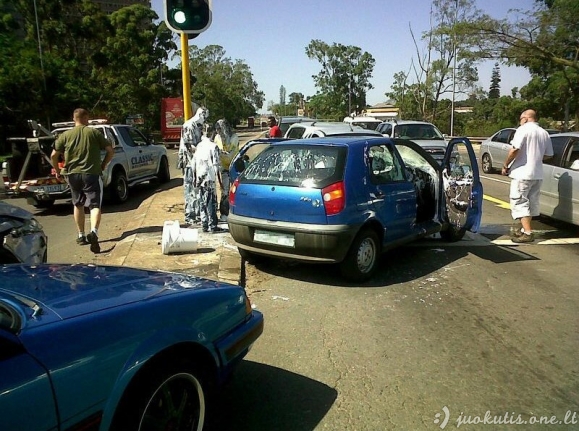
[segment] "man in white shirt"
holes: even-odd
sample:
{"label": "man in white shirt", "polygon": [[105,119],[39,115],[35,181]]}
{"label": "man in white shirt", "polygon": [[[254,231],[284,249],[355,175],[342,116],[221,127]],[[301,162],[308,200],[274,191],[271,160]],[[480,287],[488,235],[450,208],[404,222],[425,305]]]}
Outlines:
{"label": "man in white shirt", "polygon": [[502,175],[507,175],[511,178],[510,195],[510,206],[513,219],[520,222],[521,228],[515,228],[511,234],[511,240],[516,243],[529,243],[534,241],[531,225],[532,217],[540,214],[539,207],[540,191],[543,178],[543,161],[553,157],[553,146],[549,135],[537,122],[537,116],[535,110],[529,109],[523,112],[520,117],[520,126],[516,131],[511,143],[512,147],[508,154],[502,169]]}

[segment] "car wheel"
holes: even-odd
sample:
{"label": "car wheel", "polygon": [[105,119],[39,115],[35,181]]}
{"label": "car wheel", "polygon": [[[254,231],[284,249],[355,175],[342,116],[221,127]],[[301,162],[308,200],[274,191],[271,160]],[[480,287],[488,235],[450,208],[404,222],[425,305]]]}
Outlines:
{"label": "car wheel", "polygon": [[201,431],[204,425],[206,412],[206,395],[202,377],[202,372],[191,364],[175,364],[168,366],[164,364],[137,377],[137,381],[131,384],[124,396],[116,412],[110,431],[117,431],[134,430],[139,431],[158,430],[182,430]]}
{"label": "car wheel", "polygon": [[157,178],[160,183],[166,183],[170,181],[170,174],[168,160],[166,157],[162,157]]}
{"label": "car wheel", "polygon": [[55,202],[55,200],[40,200],[34,199],[34,203],[32,205],[36,208],[42,209],[49,208],[53,206]]}
{"label": "car wheel", "polygon": [[341,266],[341,272],[344,277],[353,281],[365,281],[371,278],[376,271],[380,253],[380,247],[379,238],[375,231],[368,229],[363,229],[357,236],[353,242]]}
{"label": "car wheel", "polygon": [[109,187],[112,200],[118,203],[122,203],[128,200],[128,185],[127,180],[125,174],[121,171],[114,171],[111,183]]}
{"label": "car wheel", "polygon": [[492,161],[489,154],[484,154],[482,157],[482,164],[481,162],[482,167],[482,171],[487,174],[493,173],[494,170],[492,166]]}
{"label": "car wheel", "polygon": [[441,237],[444,241],[451,242],[455,242],[459,241],[463,238],[466,233],[466,229],[464,228],[459,228],[453,225],[450,225],[447,229],[440,232]]}

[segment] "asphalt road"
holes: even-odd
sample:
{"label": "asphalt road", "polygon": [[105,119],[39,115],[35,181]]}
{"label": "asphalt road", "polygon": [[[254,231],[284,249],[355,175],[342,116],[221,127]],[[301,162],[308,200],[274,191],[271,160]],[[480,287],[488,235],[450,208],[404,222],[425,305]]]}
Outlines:
{"label": "asphalt road", "polygon": [[[375,279],[361,286],[344,283],[335,267],[269,261],[257,267],[245,264],[245,285],[253,302],[266,316],[266,330],[247,357],[216,409],[230,413],[217,416],[212,429],[259,430],[430,430],[459,428],[470,430],[579,430],[579,342],[579,295],[576,264],[579,246],[552,243],[517,246],[505,244],[511,217],[507,208],[508,180],[497,175],[484,176],[485,194],[482,234],[452,246],[438,240],[428,240],[390,252],[383,257],[381,269]],[[541,219],[534,224],[545,239],[579,238],[579,228]]]}

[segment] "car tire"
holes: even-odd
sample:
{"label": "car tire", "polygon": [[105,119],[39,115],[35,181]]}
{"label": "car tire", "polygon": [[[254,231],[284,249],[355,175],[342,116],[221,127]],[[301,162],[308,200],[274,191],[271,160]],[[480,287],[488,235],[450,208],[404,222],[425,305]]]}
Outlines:
{"label": "car tire", "polygon": [[440,235],[443,240],[449,242],[455,242],[459,241],[463,238],[466,233],[466,228],[458,228],[454,225],[450,225],[447,229],[440,232]]}
{"label": "car tire", "polygon": [[113,173],[111,184],[109,186],[110,195],[112,200],[117,203],[122,203],[127,201],[129,193],[128,188],[128,183],[125,175],[122,171],[118,170]]}
{"label": "car tire", "polygon": [[360,282],[369,280],[374,274],[377,268],[381,250],[379,238],[376,232],[370,229],[363,229],[358,234],[354,240],[341,266],[342,275],[346,278],[352,281]]}
{"label": "car tire", "polygon": [[152,368],[137,376],[135,381],[131,383],[124,395],[114,416],[110,431],[124,431],[128,430],[143,431],[154,429],[183,429],[201,431],[204,425],[207,407],[206,403],[207,395],[202,370],[197,368],[194,364],[183,361],[177,361],[170,364],[158,363],[156,368]]}
{"label": "car tire", "polygon": [[169,182],[171,178],[170,175],[169,165],[168,160],[166,157],[162,157],[160,162],[159,171],[157,177],[159,183],[165,183]]}
{"label": "car tire", "polygon": [[49,208],[53,206],[55,202],[55,200],[40,200],[34,199],[34,201],[32,204],[34,207],[40,209],[44,209]]}
{"label": "car tire", "polygon": [[481,161],[481,167],[483,172],[487,174],[490,174],[494,172],[494,170],[492,166],[492,162],[491,158],[489,154],[486,153],[482,156]]}

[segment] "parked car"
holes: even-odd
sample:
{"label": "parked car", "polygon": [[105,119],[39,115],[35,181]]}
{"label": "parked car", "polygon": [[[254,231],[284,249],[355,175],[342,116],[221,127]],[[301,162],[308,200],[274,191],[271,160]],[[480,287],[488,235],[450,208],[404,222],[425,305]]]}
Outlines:
{"label": "parked car", "polygon": [[568,132],[551,135],[554,153],[554,157],[543,164],[544,176],[541,190],[540,209],[541,214],[579,226],[579,132]]}
{"label": "parked car", "polygon": [[47,237],[41,225],[30,212],[15,206],[5,201],[0,201],[0,265],[5,264],[18,263],[39,264],[47,261]]}
{"label": "parked car", "polygon": [[[380,253],[402,244],[438,233],[446,240],[455,241],[462,238],[467,229],[477,231],[480,222],[483,195],[475,153],[469,140],[462,138],[451,140],[442,166],[420,146],[408,140],[395,140],[383,137],[365,137],[355,136],[295,140],[270,143],[244,168],[231,187],[229,196],[230,210],[228,217],[229,230],[242,257],[249,259],[265,256],[317,263],[341,263],[342,274],[349,279],[360,281],[370,279],[376,270]],[[256,142],[246,144],[236,158],[243,158],[253,145],[264,145]]]}
{"label": "parked car", "polygon": [[436,126],[430,123],[422,121],[404,120],[394,120],[380,123],[376,130],[384,136],[395,138],[407,139],[412,141],[424,148],[435,160],[441,162],[444,157],[447,145],[447,141],[445,137]]}
{"label": "parked car", "polygon": [[[501,170],[508,153],[512,147],[511,142],[514,136],[516,128],[506,128],[500,130],[488,138],[481,142],[479,153],[479,157],[482,171],[488,174],[501,171]],[[549,134],[552,135],[560,132],[555,129],[546,129]]]}
{"label": "parked car", "polygon": [[368,130],[376,130],[377,126],[381,124],[381,120],[373,117],[367,116],[363,116],[353,117],[349,116],[344,118],[343,122],[350,124],[354,126],[358,126]]}
{"label": "parked car", "polygon": [[382,135],[378,132],[354,125],[350,123],[330,122],[321,122],[316,121],[312,122],[302,122],[291,125],[284,136],[286,138],[294,139],[323,137],[328,136],[380,136]]}
{"label": "parked car", "polygon": [[516,130],[515,128],[505,128],[497,132],[490,137],[481,142],[479,153],[482,172],[489,174],[501,170],[508,153],[512,147],[511,142],[512,139]]}
{"label": "parked car", "polygon": [[311,122],[316,121],[316,119],[302,116],[281,116],[278,121],[278,125],[281,131],[284,136],[291,125],[296,123],[307,122]]}
{"label": "parked car", "polygon": [[[155,145],[134,126],[121,124],[107,124],[105,120],[91,120],[90,126],[100,131],[113,146],[115,154],[103,173],[103,185],[113,201],[121,203],[129,199],[129,187],[152,180],[156,180],[162,183],[170,181],[170,174],[166,149],[161,145]],[[74,126],[73,122],[52,123],[54,128],[49,136],[40,136],[36,138],[10,138],[14,152],[8,160],[8,167],[4,177],[4,183],[7,194],[25,197],[30,204],[38,208],[50,207],[57,199],[70,199],[70,189],[64,179],[57,179],[54,174],[50,159],[54,141],[58,135]]]}
{"label": "parked car", "polygon": [[225,380],[263,331],[263,315],[253,309],[243,287],[182,274],[126,268],[75,264],[71,265],[7,265],[0,268],[0,411],[4,412],[1,429],[24,431],[53,430],[105,430],[116,431],[161,429],[202,430],[205,419],[208,394]]}

